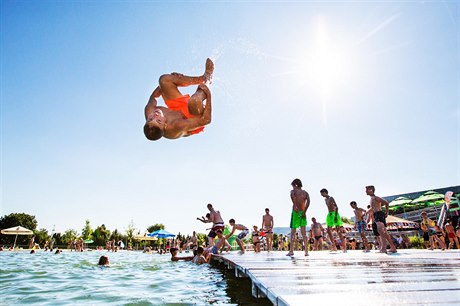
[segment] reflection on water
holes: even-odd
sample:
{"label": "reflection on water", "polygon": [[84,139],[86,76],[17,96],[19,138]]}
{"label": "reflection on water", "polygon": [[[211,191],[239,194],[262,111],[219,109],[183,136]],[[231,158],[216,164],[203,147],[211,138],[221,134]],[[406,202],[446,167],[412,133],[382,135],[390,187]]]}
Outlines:
{"label": "reflection on water", "polygon": [[[123,252],[111,253],[95,251],[82,253],[66,252],[59,254],[40,251],[35,254],[30,254],[24,250],[17,252],[0,252],[0,300],[7,305],[30,304],[38,304],[42,305],[87,304],[142,305],[186,305],[229,304],[250,305],[259,304],[259,300],[253,299],[251,295],[251,282],[246,279],[236,279],[231,273],[227,275],[219,269],[206,265],[197,266],[189,262],[170,262],[170,257],[136,252]],[[98,267],[97,263],[100,255],[109,255],[111,267]]]}

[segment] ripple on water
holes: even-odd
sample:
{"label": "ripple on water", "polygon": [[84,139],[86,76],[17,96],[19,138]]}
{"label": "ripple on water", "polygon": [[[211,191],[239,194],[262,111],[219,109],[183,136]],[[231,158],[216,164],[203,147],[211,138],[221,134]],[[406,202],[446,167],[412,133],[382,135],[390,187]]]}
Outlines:
{"label": "ripple on water", "polygon": [[[2,288],[0,292],[0,300],[8,299],[11,305],[23,304],[58,305],[81,304],[149,305],[186,305],[229,304],[230,300],[226,293],[227,282],[220,271],[207,265],[197,266],[189,262],[170,262],[169,257],[135,252],[126,252],[110,253],[97,251],[78,253],[66,251],[60,254],[39,251],[35,254],[25,252],[0,252],[0,261],[2,265],[0,281]],[[100,268],[97,263],[101,255],[109,255],[111,267]]]}

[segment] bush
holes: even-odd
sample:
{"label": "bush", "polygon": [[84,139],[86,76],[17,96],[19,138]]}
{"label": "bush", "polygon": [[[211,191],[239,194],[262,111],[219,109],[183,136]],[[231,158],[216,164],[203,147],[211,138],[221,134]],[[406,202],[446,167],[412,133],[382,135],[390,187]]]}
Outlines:
{"label": "bush", "polygon": [[410,239],[410,246],[411,248],[422,249],[424,248],[424,241],[423,237],[413,236],[408,238]]}

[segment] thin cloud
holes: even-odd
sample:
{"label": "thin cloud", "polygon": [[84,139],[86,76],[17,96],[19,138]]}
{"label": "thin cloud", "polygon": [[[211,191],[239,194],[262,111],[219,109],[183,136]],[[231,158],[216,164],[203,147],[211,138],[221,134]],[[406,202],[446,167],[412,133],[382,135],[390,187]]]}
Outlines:
{"label": "thin cloud", "polygon": [[394,15],[387,19],[379,25],[372,30],[357,42],[358,45],[364,42],[369,39],[377,33],[383,29],[392,22],[396,19],[402,14],[400,13],[398,13]]}

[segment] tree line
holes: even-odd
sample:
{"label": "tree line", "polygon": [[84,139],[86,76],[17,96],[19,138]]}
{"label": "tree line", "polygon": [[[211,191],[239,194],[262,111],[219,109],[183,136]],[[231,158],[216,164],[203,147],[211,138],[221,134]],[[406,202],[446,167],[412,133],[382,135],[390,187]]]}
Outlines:
{"label": "tree line", "polygon": [[[105,246],[108,241],[113,240],[117,241],[121,240],[129,244],[134,245],[134,235],[141,235],[141,231],[136,229],[132,221],[124,232],[118,231],[118,228],[111,231],[106,228],[105,224],[100,225],[93,229],[90,223],[90,220],[86,220],[85,225],[80,232],[74,229],[68,229],[64,232],[54,232],[54,230],[50,233],[47,229],[43,228],[37,229],[38,223],[35,216],[24,213],[11,213],[0,218],[0,229],[4,229],[19,226],[24,227],[33,231],[35,242],[42,246],[46,241],[50,242],[53,238],[56,246],[66,246],[75,239],[82,239],[87,241],[92,240],[91,246]],[[16,235],[2,235],[0,237],[0,245],[12,245]],[[17,245],[28,245],[31,236],[19,235],[17,238]],[[146,229],[149,233],[166,227],[162,224],[158,223],[150,226]]]}

